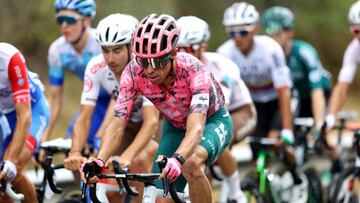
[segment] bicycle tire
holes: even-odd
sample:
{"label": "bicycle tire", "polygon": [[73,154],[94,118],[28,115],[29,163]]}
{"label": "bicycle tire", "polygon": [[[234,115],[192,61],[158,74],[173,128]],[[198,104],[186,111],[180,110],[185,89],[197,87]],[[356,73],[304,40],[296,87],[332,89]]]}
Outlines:
{"label": "bicycle tire", "polygon": [[323,195],[322,186],[321,181],[318,174],[315,169],[311,168],[309,168],[305,170],[304,173],[308,180],[308,191],[309,195],[307,203],[320,203],[324,202]]}
{"label": "bicycle tire", "polygon": [[[340,174],[338,178],[335,183],[335,188],[333,194],[331,196],[330,202],[333,203],[338,203],[343,202],[343,201],[342,197],[339,197],[342,187],[344,183],[346,184],[346,182],[345,182],[349,176],[354,172],[355,168],[355,166],[350,166],[352,167],[347,168],[343,171]],[[352,197],[351,199],[353,199]]]}
{"label": "bicycle tire", "polygon": [[241,182],[241,188],[244,192],[247,199],[247,202],[253,202],[255,201],[257,203],[265,203],[266,201],[262,198],[258,189],[258,182],[251,178],[247,178],[242,181]]}

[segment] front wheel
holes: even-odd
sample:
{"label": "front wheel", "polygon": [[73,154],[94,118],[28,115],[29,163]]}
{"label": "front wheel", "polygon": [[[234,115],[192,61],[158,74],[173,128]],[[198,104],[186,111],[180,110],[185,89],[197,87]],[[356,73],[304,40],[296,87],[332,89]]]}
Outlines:
{"label": "front wheel", "polygon": [[265,203],[264,199],[261,196],[259,192],[258,185],[257,181],[253,178],[252,178],[249,177],[245,179],[241,181],[241,188],[245,194],[246,198],[248,203],[253,202],[261,203]]}
{"label": "front wheel", "polygon": [[322,186],[321,181],[315,169],[311,168],[308,169],[303,172],[308,180],[308,195],[309,193],[308,199],[308,203],[322,203],[323,201],[323,197]]}

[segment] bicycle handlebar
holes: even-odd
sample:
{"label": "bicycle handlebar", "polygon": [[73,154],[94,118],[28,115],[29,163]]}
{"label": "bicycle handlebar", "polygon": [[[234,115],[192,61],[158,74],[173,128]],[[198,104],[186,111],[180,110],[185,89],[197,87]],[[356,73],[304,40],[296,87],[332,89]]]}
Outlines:
{"label": "bicycle handlebar", "polygon": [[[116,174],[99,174],[91,173],[84,175],[88,179],[92,177],[96,176],[100,179],[115,178],[118,182],[120,189],[121,187],[120,180],[127,193],[132,196],[137,196],[138,194],[136,191],[132,190],[127,181],[130,180],[142,182],[147,186],[149,185],[153,185],[155,180],[158,179],[161,173],[148,173],[128,174],[126,169],[122,169],[119,164],[119,163],[114,160],[114,169],[116,170]],[[177,193],[175,186],[175,182],[170,183],[168,179],[164,178],[162,181],[163,185],[163,191],[164,189],[163,197],[166,197],[170,193],[171,198],[177,203],[185,203],[180,198]],[[94,187],[90,187],[90,197],[93,203],[101,203],[97,197],[96,192],[96,184],[95,182]],[[167,157],[164,156],[162,160],[158,164],[161,172],[166,165],[167,161]],[[83,183],[82,195],[82,199],[85,200],[85,194],[87,183]]]}
{"label": "bicycle handlebar", "polygon": [[[1,182],[1,191],[10,197],[11,199],[19,201],[23,200],[25,198],[23,194],[21,193],[15,193],[12,189],[11,184],[9,183],[4,179],[2,179]],[[2,171],[4,166],[4,164],[2,161],[0,164],[0,171]]]}

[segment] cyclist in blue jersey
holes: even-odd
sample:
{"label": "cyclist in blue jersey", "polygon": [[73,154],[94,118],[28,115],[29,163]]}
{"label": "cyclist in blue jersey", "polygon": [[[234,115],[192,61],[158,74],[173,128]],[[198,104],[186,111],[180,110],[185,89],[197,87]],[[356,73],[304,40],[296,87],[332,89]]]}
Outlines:
{"label": "cyclist in blue jersey", "polygon": [[[4,167],[0,170],[0,181],[4,178],[12,183],[16,192],[24,194],[25,198],[23,202],[36,202],[36,194],[35,187],[25,175],[24,170],[27,164],[31,159],[33,153],[37,147],[41,137],[49,121],[49,107],[46,99],[43,93],[43,86],[38,78],[38,75],[29,71],[26,66],[24,57],[15,47],[7,43],[0,43],[0,114],[5,115],[6,119],[1,121],[1,131],[8,129],[7,132],[2,133],[0,147],[1,160],[5,163]],[[8,197],[0,195],[0,202],[12,202]],[[5,125],[7,120],[9,125]]]}
{"label": "cyclist in blue jersey", "polygon": [[[49,100],[51,108],[51,118],[49,126],[44,135],[42,141],[46,141],[51,134],[53,129],[60,114],[62,106],[62,102],[64,75],[65,69],[69,70],[77,76],[81,80],[83,80],[86,66],[89,60],[93,57],[101,53],[101,48],[98,44],[95,37],[95,32],[91,27],[91,20],[96,14],[95,8],[96,6],[94,0],[55,0],[56,19],[62,35],[51,44],[48,54],[49,74]],[[96,149],[98,146],[98,142],[95,136],[103,120],[110,97],[104,90],[102,90],[97,101],[95,109],[96,114],[92,117],[91,126],[88,136],[88,144],[93,145]],[[73,124],[77,115],[77,113],[72,120],[67,132],[67,136],[72,135]]]}

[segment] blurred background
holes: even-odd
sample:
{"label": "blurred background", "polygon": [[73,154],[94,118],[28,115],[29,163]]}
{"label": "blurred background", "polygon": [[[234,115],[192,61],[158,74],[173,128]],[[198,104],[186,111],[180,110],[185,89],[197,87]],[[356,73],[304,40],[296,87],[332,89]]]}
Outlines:
{"label": "blurred background", "polygon": [[[252,0],[248,2],[256,6],[260,13],[270,6],[279,5],[290,8],[295,13],[295,37],[309,42],[318,50],[323,66],[333,74],[332,80],[334,84],[342,62],[343,52],[352,38],[349,29],[347,18],[348,11],[354,0],[319,0],[315,1],[307,0]],[[40,74],[43,83],[47,85],[47,53],[49,46],[60,34],[55,19],[55,13],[53,8],[54,0],[0,0],[0,41],[8,42],[20,49],[26,58],[29,69]],[[92,23],[93,27],[103,18],[112,13],[118,12],[134,15],[140,20],[150,13],[164,13],[169,14],[177,18],[183,15],[194,15],[202,18],[209,23],[211,31],[209,50],[213,51],[228,37],[222,24],[223,13],[226,8],[236,1],[232,0],[169,0],[165,1],[159,0],[96,0],[97,6],[97,14]],[[63,135],[73,113],[79,106],[82,87],[81,82],[71,74],[67,73],[65,81],[65,94],[63,111],[60,120],[52,137],[57,137]],[[360,95],[355,91],[360,84],[356,77],[346,108],[358,109],[355,97]]]}

